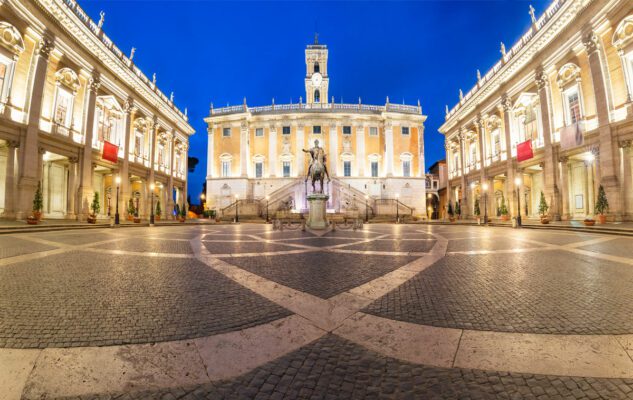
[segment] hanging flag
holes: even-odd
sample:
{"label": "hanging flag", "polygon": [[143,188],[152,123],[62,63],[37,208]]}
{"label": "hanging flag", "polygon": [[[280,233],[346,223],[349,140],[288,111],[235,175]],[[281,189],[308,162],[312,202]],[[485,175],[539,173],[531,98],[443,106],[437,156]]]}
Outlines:
{"label": "hanging flag", "polygon": [[533,158],[533,153],[531,139],[526,141],[518,144],[517,147],[517,161],[520,162]]}
{"label": "hanging flag", "polygon": [[105,160],[110,161],[114,163],[118,162],[118,151],[119,147],[107,141],[103,141],[103,147],[102,158]]}
{"label": "hanging flag", "polygon": [[560,145],[563,150],[569,149],[583,145],[583,135],[578,123],[575,123],[565,127],[561,128],[560,133]]}

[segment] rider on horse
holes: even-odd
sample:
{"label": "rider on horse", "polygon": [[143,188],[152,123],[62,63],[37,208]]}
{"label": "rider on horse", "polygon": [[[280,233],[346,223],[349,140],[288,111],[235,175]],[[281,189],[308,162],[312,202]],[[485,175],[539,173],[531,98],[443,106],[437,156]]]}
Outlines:
{"label": "rider on horse", "polygon": [[326,164],[327,157],[323,148],[319,147],[319,143],[318,139],[314,141],[315,145],[308,150],[302,149],[303,152],[310,153],[312,159],[307,172],[305,181],[307,181],[311,176],[313,165],[320,160],[321,160],[324,170],[324,171],[329,183],[330,179]]}

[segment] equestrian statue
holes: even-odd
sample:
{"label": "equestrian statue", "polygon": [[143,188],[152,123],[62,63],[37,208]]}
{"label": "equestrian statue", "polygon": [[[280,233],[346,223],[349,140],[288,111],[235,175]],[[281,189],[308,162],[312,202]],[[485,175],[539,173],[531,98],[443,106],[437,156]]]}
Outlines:
{"label": "equestrian statue", "polygon": [[323,148],[319,147],[319,140],[314,140],[314,146],[308,150],[302,149],[303,152],[310,153],[311,157],[311,161],[307,173],[305,181],[307,181],[311,177],[313,192],[317,193],[314,183],[318,180],[320,183],[320,190],[318,193],[323,193],[324,186],[323,185],[324,177],[327,177],[329,183],[330,179],[326,164],[327,160],[327,157]]}

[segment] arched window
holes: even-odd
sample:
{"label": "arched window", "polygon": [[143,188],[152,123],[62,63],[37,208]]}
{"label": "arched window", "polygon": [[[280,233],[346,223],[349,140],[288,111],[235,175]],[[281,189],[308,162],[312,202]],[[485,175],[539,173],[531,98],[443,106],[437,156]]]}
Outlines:
{"label": "arched window", "polygon": [[315,62],[314,65],[314,73],[320,72],[320,67],[318,62]]}
{"label": "arched window", "polygon": [[317,90],[315,90],[314,95],[314,101],[315,103],[319,103],[320,101],[320,92],[317,88]]}
{"label": "arched window", "polygon": [[581,82],[580,69],[578,66],[572,63],[567,63],[558,71],[557,81],[562,97],[564,112],[564,125],[567,126],[577,124],[583,117],[583,108],[582,95],[580,83]]}
{"label": "arched window", "polygon": [[20,32],[13,26],[3,20],[0,24],[0,49],[0,103],[5,103],[9,95],[15,71],[15,64],[19,56],[25,49],[24,43]]}
{"label": "arched window", "polygon": [[56,91],[53,117],[56,124],[67,128],[71,128],[74,98],[80,86],[80,82],[76,73],[69,68],[63,68],[55,73]]}
{"label": "arched window", "polygon": [[123,122],[123,112],[121,107],[117,101],[113,96],[98,96],[96,103],[96,114],[95,135],[93,135],[93,144],[95,147],[99,147],[99,142],[107,141],[120,146],[122,141],[124,127]]}
{"label": "arched window", "polygon": [[618,25],[613,36],[612,41],[620,56],[623,67],[624,76],[627,83],[627,97],[630,99],[633,95],[633,15],[629,15],[622,20]]}

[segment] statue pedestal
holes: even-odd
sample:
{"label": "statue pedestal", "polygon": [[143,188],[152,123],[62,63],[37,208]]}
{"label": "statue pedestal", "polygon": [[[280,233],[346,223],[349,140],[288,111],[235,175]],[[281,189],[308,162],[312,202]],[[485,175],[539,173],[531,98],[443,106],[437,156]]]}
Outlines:
{"label": "statue pedestal", "polygon": [[325,217],[326,217],[326,204],[329,196],[325,194],[309,194],[307,198],[309,205],[309,215],[308,220],[306,224],[310,229],[319,230],[327,229],[329,226],[328,222]]}

